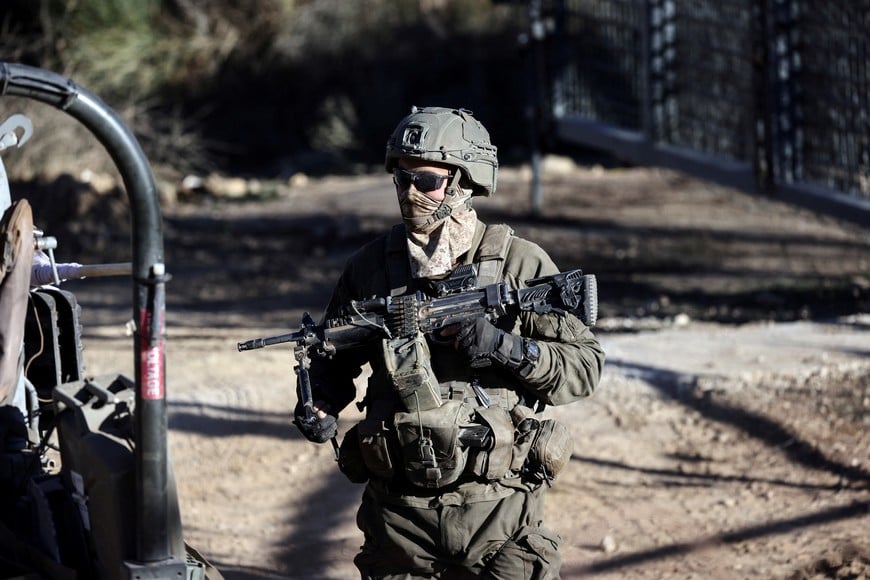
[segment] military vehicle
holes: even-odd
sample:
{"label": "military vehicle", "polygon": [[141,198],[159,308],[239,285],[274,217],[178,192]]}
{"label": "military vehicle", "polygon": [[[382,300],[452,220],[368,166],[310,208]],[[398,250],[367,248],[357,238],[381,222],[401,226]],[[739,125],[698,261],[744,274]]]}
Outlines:
{"label": "military vehicle", "polygon": [[[95,579],[219,579],[222,575],[184,541],[174,479],[167,451],[167,408],[165,375],[165,271],[161,216],[154,177],[139,143],[118,115],[99,98],[71,80],[44,69],[0,61],[0,96],[23,97],[56,107],[84,125],[106,149],[119,171],[130,203],[132,235],[132,261],[127,267],[133,289],[133,378],[118,374],[90,377],[83,372],[80,309],[74,294],[59,288],[58,264],[53,260],[53,239],[34,229],[32,212],[26,199],[14,199],[0,158],[0,202],[3,254],[0,269],[0,509],[0,578]],[[34,133],[30,119],[20,114],[0,121],[0,151],[24,144]],[[51,284],[32,286],[38,263],[48,266]]]}

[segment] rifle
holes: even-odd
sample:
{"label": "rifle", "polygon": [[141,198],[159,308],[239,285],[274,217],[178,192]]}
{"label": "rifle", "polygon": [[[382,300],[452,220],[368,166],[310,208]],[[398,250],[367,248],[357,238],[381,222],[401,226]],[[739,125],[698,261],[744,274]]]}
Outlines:
{"label": "rifle", "polygon": [[594,326],[598,315],[597,282],[594,275],[585,275],[578,269],[526,281],[527,287],[511,290],[504,281],[477,288],[476,267],[472,264],[457,268],[453,275],[435,285],[440,296],[432,298],[425,297],[419,292],[405,296],[378,298],[350,302],[341,308],[338,316],[327,320],[321,325],[315,325],[308,312],[304,314],[301,328],[297,331],[270,337],[259,338],[237,343],[238,351],[245,351],[291,342],[322,357],[330,358],[338,351],[361,346],[377,338],[411,337],[417,332],[428,333],[481,316],[486,316],[492,320],[504,315],[510,310],[543,313],[554,311],[568,311],[578,316],[585,325]]}
{"label": "rifle", "polygon": [[[336,352],[363,345],[378,338],[410,338],[418,332],[427,333],[480,316],[486,316],[493,320],[513,310],[543,313],[562,310],[574,313],[588,326],[594,326],[598,315],[597,282],[594,275],[585,275],[578,269],[526,281],[526,288],[510,290],[504,281],[477,288],[477,268],[472,264],[458,267],[447,279],[435,283],[436,298],[423,297],[421,292],[405,296],[378,298],[351,302],[340,309],[339,316],[327,320],[321,325],[316,325],[308,312],[304,313],[299,331],[269,337],[253,339],[236,344],[240,352],[294,341],[295,372],[304,414],[298,421],[310,426],[317,422],[309,375],[311,350],[316,356],[331,358]],[[338,461],[339,447],[334,436],[331,441]]]}

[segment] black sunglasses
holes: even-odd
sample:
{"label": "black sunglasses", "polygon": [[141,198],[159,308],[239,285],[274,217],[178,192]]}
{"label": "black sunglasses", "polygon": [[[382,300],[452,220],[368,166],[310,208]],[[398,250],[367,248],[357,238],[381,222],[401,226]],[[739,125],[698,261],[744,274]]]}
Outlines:
{"label": "black sunglasses", "polygon": [[443,185],[445,181],[449,179],[451,175],[443,175],[430,172],[413,172],[398,168],[394,170],[394,182],[403,190],[407,190],[413,184],[416,189],[421,192],[426,193],[440,189]]}

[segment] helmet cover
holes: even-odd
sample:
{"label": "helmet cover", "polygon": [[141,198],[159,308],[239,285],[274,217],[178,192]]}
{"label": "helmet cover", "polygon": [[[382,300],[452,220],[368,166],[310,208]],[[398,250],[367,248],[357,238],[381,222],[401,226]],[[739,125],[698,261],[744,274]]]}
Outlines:
{"label": "helmet cover", "polygon": [[412,158],[457,167],[461,173],[460,185],[472,189],[474,195],[489,196],[495,191],[497,182],[497,147],[491,144],[489,133],[469,110],[438,107],[412,107],[411,113],[400,121],[387,142],[385,164],[386,172],[393,172],[400,158]]}

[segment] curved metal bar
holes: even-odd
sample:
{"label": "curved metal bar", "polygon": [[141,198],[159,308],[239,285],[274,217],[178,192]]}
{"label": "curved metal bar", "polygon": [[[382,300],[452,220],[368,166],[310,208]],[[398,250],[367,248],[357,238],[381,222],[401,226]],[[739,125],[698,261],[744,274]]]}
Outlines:
{"label": "curved metal bar", "polygon": [[24,97],[46,103],[66,112],[87,127],[106,149],[120,172],[131,206],[134,303],[133,319],[139,324],[134,342],[136,377],[136,406],[137,534],[137,561],[146,564],[172,558],[170,547],[166,405],[165,390],[164,312],[163,287],[165,280],[161,216],[155,182],[149,163],[136,138],[116,113],[96,96],[67,78],[43,69],[17,64],[0,62],[0,95]]}

